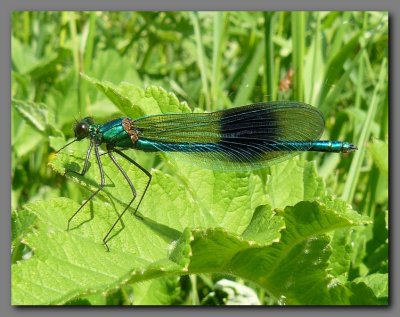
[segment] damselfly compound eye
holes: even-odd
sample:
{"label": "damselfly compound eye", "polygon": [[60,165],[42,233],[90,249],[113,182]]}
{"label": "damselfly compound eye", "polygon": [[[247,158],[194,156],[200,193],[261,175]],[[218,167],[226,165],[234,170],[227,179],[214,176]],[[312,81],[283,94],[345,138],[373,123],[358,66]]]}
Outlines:
{"label": "damselfly compound eye", "polygon": [[74,128],[74,134],[78,141],[88,137],[89,133],[89,128],[90,122],[87,121],[89,121],[88,118],[85,118],[77,123]]}

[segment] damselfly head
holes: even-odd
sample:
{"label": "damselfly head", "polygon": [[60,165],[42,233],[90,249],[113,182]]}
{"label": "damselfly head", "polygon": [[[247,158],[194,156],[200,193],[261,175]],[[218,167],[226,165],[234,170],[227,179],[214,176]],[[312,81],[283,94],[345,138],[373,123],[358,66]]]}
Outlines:
{"label": "damselfly head", "polygon": [[89,136],[89,132],[90,126],[95,123],[94,122],[92,118],[88,117],[85,118],[79,121],[76,120],[76,123],[74,127],[74,134],[76,139],[73,140],[65,145],[57,151],[56,152],[56,153],[60,153],[59,152],[73,143],[77,141],[79,141]]}
{"label": "damselfly head", "polygon": [[92,119],[93,118],[87,117],[81,120],[82,121],[77,122],[74,128],[74,133],[77,141],[79,141],[89,136],[89,130],[90,126],[94,123]]}

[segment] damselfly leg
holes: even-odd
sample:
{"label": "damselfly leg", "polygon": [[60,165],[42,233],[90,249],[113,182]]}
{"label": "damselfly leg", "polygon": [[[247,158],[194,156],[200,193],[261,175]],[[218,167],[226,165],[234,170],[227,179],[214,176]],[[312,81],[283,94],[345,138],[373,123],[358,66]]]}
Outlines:
{"label": "damselfly leg", "polygon": [[[105,180],[103,168],[101,161],[97,144],[94,144],[96,160],[99,167],[100,175],[100,184],[98,189],[90,195],[88,199],[85,200],[82,204],[69,219],[67,225],[67,231],[69,231],[70,224],[73,219],[86,204],[91,200],[102,190],[105,185]],[[88,169],[88,164],[91,152],[93,146],[93,142],[90,142],[90,145],[87,152],[84,164],[84,166],[81,173],[75,171],[69,170],[66,171],[64,175],[68,173],[74,173],[78,175],[83,176],[85,175]]]}
{"label": "damselfly leg", "polygon": [[[140,165],[121,151],[110,146],[107,146],[107,154],[122,174],[130,187],[132,194],[132,198],[121,213],[118,214],[118,217],[102,240],[107,252],[109,249],[107,242],[111,233],[117,224],[122,218],[137,196],[136,190],[131,180],[126,172],[114,157],[113,152],[118,154],[129,162],[133,164],[141,170],[148,178],[147,184],[138,204],[133,214],[139,218],[144,219],[136,213],[146,193],[151,181],[152,177],[150,173]],[[99,154],[97,143],[91,142],[87,151],[83,168],[81,172],[77,172],[72,170],[67,170],[64,175],[68,173],[73,173],[80,176],[84,176],[88,170],[90,155],[94,145],[95,154],[100,173],[100,181],[99,188],[89,196],[68,220],[67,231],[69,231],[70,223],[89,201],[90,201],[105,187],[105,180],[104,171],[100,156],[106,153]]]}
{"label": "damselfly leg", "polygon": [[148,180],[147,184],[138,204],[135,209],[134,214],[137,218],[143,219],[141,216],[137,215],[137,211],[150,184],[152,177],[150,173],[145,169],[121,151],[117,149],[113,148],[107,146],[107,152],[109,156],[112,161],[117,167],[127,182],[132,192],[132,198],[130,201],[119,215],[117,219],[111,227],[103,239],[103,244],[109,252],[109,248],[107,244],[108,238],[114,228],[121,219],[136,198],[137,194],[136,190],[131,180],[124,169],[120,165],[112,153],[114,152],[118,154],[129,162],[133,164],[139,168],[143,172],[148,176]]}

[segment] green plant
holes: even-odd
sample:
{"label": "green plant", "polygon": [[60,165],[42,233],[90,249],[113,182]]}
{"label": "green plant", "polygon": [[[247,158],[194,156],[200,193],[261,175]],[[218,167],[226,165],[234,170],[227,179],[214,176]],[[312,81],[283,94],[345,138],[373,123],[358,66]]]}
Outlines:
{"label": "green plant", "polygon": [[[387,14],[370,12],[257,13],[245,12],[197,13],[181,12],[112,13],[38,12],[16,12],[13,17],[12,66],[12,226],[12,304],[209,304],[217,281],[227,277],[249,285],[257,292],[261,303],[315,305],[387,304],[388,154],[387,129]],[[353,156],[311,154],[254,173],[226,173],[209,171],[168,157],[130,151],[129,155],[152,172],[153,181],[140,209],[144,221],[127,214],[109,242],[111,252],[107,253],[102,245],[102,238],[129,197],[130,191],[115,167],[102,157],[109,187],[73,220],[71,230],[66,232],[67,220],[98,183],[99,173],[94,160],[86,177],[68,177],[72,182],[62,176],[66,166],[80,170],[87,147],[83,141],[54,156],[54,151],[64,145],[76,116],[94,115],[98,121],[124,115],[134,118],[155,113],[214,110],[264,99],[263,94],[272,99],[300,98],[321,108],[326,117],[326,138],[347,140],[359,145],[360,150]],[[305,74],[303,79],[295,78],[293,88],[276,91],[280,81],[291,67],[305,68],[293,74]],[[121,161],[139,192],[144,189],[146,179],[140,171]],[[187,280],[188,273],[197,275]]]}

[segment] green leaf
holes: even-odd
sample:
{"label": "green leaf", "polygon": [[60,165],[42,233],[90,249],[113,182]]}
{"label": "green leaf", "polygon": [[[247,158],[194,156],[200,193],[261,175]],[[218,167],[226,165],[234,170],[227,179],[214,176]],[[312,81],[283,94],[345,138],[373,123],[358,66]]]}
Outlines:
{"label": "green leaf", "polygon": [[[124,217],[125,229],[114,237],[110,252],[106,253],[101,243],[101,234],[115,214],[110,206],[93,202],[93,211],[85,214],[79,225],[66,232],[65,227],[69,214],[64,212],[79,206],[67,199],[55,199],[48,202],[40,202],[27,205],[26,209],[38,217],[37,231],[24,238],[34,252],[34,256],[13,266],[12,272],[14,289],[13,304],[56,304],[71,300],[93,292],[107,292],[130,281],[134,282],[174,274],[188,274],[204,272],[222,272],[236,275],[261,285],[276,298],[285,297],[286,304],[303,303],[323,303],[338,304],[331,301],[329,284],[331,279],[325,269],[330,254],[329,239],[324,233],[338,228],[366,223],[363,218],[347,210],[332,210],[325,206],[314,203],[303,202],[286,209],[284,215],[286,227],[279,242],[263,244],[243,238],[222,228],[210,229],[185,229],[180,238],[163,231],[149,220],[139,220],[133,217]],[[314,291],[303,292],[312,286]]]}
{"label": "green leaf", "polygon": [[11,216],[12,234],[12,244],[13,244],[19,240],[21,240],[24,235],[31,230],[37,219],[35,215],[31,213],[26,210],[22,210],[18,212],[12,212]]}
{"label": "green leaf", "polygon": [[372,290],[364,283],[363,282],[359,283],[353,282],[349,282],[351,283],[347,283],[347,287],[350,293],[349,296],[351,305],[377,305],[381,304],[376,297]]}
{"label": "green leaf", "polygon": [[67,60],[71,58],[72,55],[70,50],[62,47],[59,47],[53,52],[49,54],[38,62],[33,69],[30,70],[29,73],[33,80],[48,80],[50,74],[58,72],[58,68],[63,64],[67,62]]}
{"label": "green leaf", "polygon": [[274,213],[269,205],[263,205],[255,209],[252,219],[248,226],[243,233],[243,237],[249,240],[253,240],[260,244],[270,244],[279,241],[281,235],[280,234],[281,230],[285,228],[284,218]]}
{"label": "green leaf", "polygon": [[108,49],[103,51],[103,50],[96,53],[96,57],[93,61],[93,65],[89,75],[93,78],[101,79],[101,80],[105,79],[113,83],[117,83],[125,81],[138,85],[142,85],[142,82],[135,68],[136,67],[132,67],[132,63],[130,59],[125,57],[121,57],[114,49]]}
{"label": "green leaf", "polygon": [[136,305],[172,305],[179,297],[180,292],[179,281],[179,277],[162,277],[164,278],[151,279],[153,280],[133,284],[133,295],[134,301],[132,302]]}
{"label": "green leaf", "polygon": [[18,112],[32,128],[41,133],[45,135],[49,135],[60,136],[61,132],[54,126],[56,126],[53,111],[46,106],[45,104],[39,103],[21,101],[17,100],[13,100],[12,103],[15,108]]}
{"label": "green leaf", "polygon": [[267,194],[269,203],[271,204],[273,208],[283,208],[289,205],[293,205],[300,201],[307,200],[311,201],[322,197],[325,193],[325,186],[322,180],[317,173],[314,162],[301,162],[299,159],[295,158],[271,167],[271,173],[268,177],[265,190]]}
{"label": "green leaf", "polygon": [[12,64],[12,70],[20,74],[26,74],[37,65],[38,61],[33,48],[31,46],[23,44],[20,40],[12,36],[11,40]]}
{"label": "green leaf", "polygon": [[[192,258],[188,271],[204,272],[204,267],[208,267],[216,272],[223,272],[233,274],[249,280],[262,286],[274,297],[281,300],[287,304],[315,303],[324,304],[345,304],[331,294],[335,289],[335,284],[331,285],[332,279],[326,271],[327,263],[330,253],[329,238],[325,233],[335,229],[364,224],[369,221],[348,209],[330,209],[330,207],[339,206],[333,203],[328,206],[305,202],[301,202],[295,206],[286,208],[284,214],[286,228],[282,233],[281,241],[263,246],[254,241],[248,241],[235,237],[220,229],[201,231],[193,231],[193,237],[188,239],[186,243],[190,241]],[[218,255],[213,257],[212,253]]]}
{"label": "green leaf", "polygon": [[111,102],[115,104],[122,113],[132,118],[137,118],[152,114],[180,112],[191,112],[186,103],[180,102],[175,95],[168,93],[160,87],[151,86],[144,90],[136,86],[126,82],[121,83],[117,86],[107,81],[99,81],[84,74],[80,74],[84,79],[93,84],[107,96]]}
{"label": "green leaf", "polygon": [[[65,229],[69,214],[65,212],[79,205],[67,199],[56,199],[49,202],[38,202],[26,206],[27,210],[34,214],[40,219],[35,232],[26,236],[24,240],[33,250],[34,256],[28,260],[19,262],[13,266],[13,304],[53,304],[62,303],[89,293],[109,291],[119,285],[123,285],[133,275],[140,279],[144,271],[144,267],[148,266],[147,274],[153,277],[151,266],[155,264],[156,260],[167,256],[167,244],[155,234],[150,241],[145,240],[152,235],[142,223],[135,231],[139,239],[132,240],[130,235],[125,236],[126,248],[119,249],[113,248],[111,253],[107,253],[101,243],[101,234],[107,224],[102,217],[93,217],[93,221],[80,224],[81,227],[73,228],[68,233]],[[124,221],[126,226],[132,226],[134,230],[138,221],[133,217],[127,217]],[[110,206],[108,210],[110,218],[115,215]],[[101,204],[95,203],[93,207],[100,211]],[[146,258],[138,257],[141,252]],[[152,258],[151,264],[147,259]],[[158,265],[160,271],[162,266]],[[143,252],[146,248],[147,252]]]}
{"label": "green leaf", "polygon": [[[16,164],[27,154],[35,150],[43,141],[44,136],[40,133],[23,122],[20,126],[17,135],[12,138],[12,149],[15,154],[16,160],[13,161],[14,164]],[[29,140],[29,142],[26,141]]]}
{"label": "green leaf", "polygon": [[[152,170],[152,182],[139,210],[143,219],[125,215],[110,234],[107,242],[111,252],[105,252],[102,240],[132,197],[132,193],[124,178],[112,161],[105,156],[101,156],[106,182],[104,189],[72,219],[70,218],[79,206],[76,202],[60,198],[28,204],[24,208],[37,218],[35,231],[27,233],[23,240],[34,252],[30,259],[17,262],[13,267],[13,304],[60,304],[86,298],[88,294],[109,293],[130,283],[135,283],[160,277],[207,272],[230,273],[258,284],[280,301],[289,304],[313,303],[324,304],[343,303],[334,296],[337,289],[330,286],[332,279],[326,270],[331,253],[327,233],[335,229],[364,224],[368,221],[350,209],[345,203],[325,197],[323,182],[317,177],[314,165],[294,159],[273,168],[267,182],[269,200],[265,195],[260,175],[248,173],[226,173],[206,170],[181,162],[177,165],[170,163],[174,176],[159,170]],[[50,165],[62,175],[66,169],[79,171],[85,158],[88,142],[76,142],[56,156]],[[155,103],[161,111],[180,106],[162,90],[148,89],[139,93],[148,97],[139,99],[142,109],[151,109]],[[85,177],[70,173],[66,177],[92,191],[97,189],[100,175],[96,162],[92,159]],[[140,198],[148,180],[138,168],[132,168],[130,163],[117,157],[120,164],[134,183]],[[61,146],[62,138],[51,138],[52,147]],[[278,198],[286,191],[292,194],[285,200]],[[320,203],[302,201],[319,198]],[[139,302],[148,303],[151,298],[141,298]],[[117,90],[106,85],[106,92]],[[70,219],[70,231],[65,230]],[[268,202],[273,202],[274,212]]]}
{"label": "green leaf", "polygon": [[363,283],[371,289],[376,297],[380,300],[380,304],[388,305],[388,290],[389,292],[388,285],[388,274],[376,273],[363,277],[355,278],[354,282],[357,283]]}
{"label": "green leaf", "polygon": [[12,223],[11,221],[12,229],[11,231],[12,235],[12,244],[11,242],[12,250],[12,263],[14,264],[18,261],[31,256],[31,250],[26,246],[24,241],[24,237],[32,231],[37,219],[35,215],[26,210],[21,210],[18,212],[12,212],[11,217]]}
{"label": "green leaf", "polygon": [[352,240],[351,229],[345,228],[346,229],[337,230],[334,232],[331,243],[332,249],[332,255],[330,259],[330,267],[332,274],[342,281],[345,282],[347,279],[347,274],[350,268],[351,261],[351,257],[353,253],[353,246],[354,244]]}
{"label": "green leaf", "polygon": [[[239,283],[255,288],[263,304],[387,304],[388,256],[388,151],[385,139],[388,128],[388,79],[386,74],[388,49],[388,12],[307,12],[306,23],[296,24],[288,12],[266,14],[250,12],[205,12],[193,15],[187,12],[41,12],[14,11],[11,16],[12,34],[12,98],[24,104],[21,113],[12,106],[12,204],[18,208],[12,214],[12,303],[37,304],[102,305],[201,303],[208,292],[214,291],[217,303],[222,304],[230,293],[233,300],[242,299]],[[49,144],[57,151],[67,141],[52,129],[59,129],[71,137],[74,121],[90,114],[98,124],[122,116],[136,117],[171,112],[189,112],[190,108],[158,87],[140,88],[156,85],[175,92],[198,112],[221,110],[232,106],[234,99],[252,102],[273,98],[273,87],[284,81],[292,87],[277,94],[280,99],[293,99],[293,83],[287,73],[293,67],[291,54],[305,71],[293,71],[297,82],[304,86],[304,95],[327,114],[325,139],[354,142],[360,149],[352,154],[306,154],[264,171],[234,174],[214,173],[146,152],[124,151],[154,175],[152,183],[140,209],[143,221],[132,216],[138,199],[111,232],[107,254],[102,246],[102,240],[132,196],[129,186],[106,154],[101,156],[106,176],[107,187],[71,221],[70,231],[66,232],[67,222],[85,198],[98,188],[100,172],[92,152],[86,177],[63,175],[66,169],[81,171],[89,140],[78,142],[49,157]],[[148,180],[143,174],[116,154],[116,158],[127,171],[140,197]],[[374,223],[367,227],[355,227],[365,221],[354,216],[350,206],[329,196],[342,195],[361,214],[371,215]],[[218,288],[221,274],[235,283]],[[360,133],[365,125],[379,141],[369,142],[369,134]],[[296,46],[291,39],[298,30],[304,33]],[[176,282],[179,277],[182,301],[173,300],[179,289]],[[44,117],[42,111],[53,111],[55,120]],[[268,59],[262,56],[264,40],[268,45]],[[81,70],[92,78],[88,82],[78,75]],[[200,277],[189,278],[179,276],[198,272]],[[49,108],[31,107],[28,100]],[[73,200],[52,199],[63,195]],[[303,162],[315,157],[317,162]],[[47,165],[52,156],[51,169]]]}

